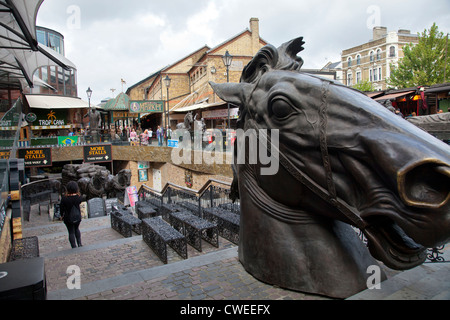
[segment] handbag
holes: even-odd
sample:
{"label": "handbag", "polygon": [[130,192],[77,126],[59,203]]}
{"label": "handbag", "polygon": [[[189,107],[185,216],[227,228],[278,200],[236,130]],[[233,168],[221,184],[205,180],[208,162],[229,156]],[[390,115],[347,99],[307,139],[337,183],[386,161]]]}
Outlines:
{"label": "handbag", "polygon": [[73,224],[80,222],[81,222],[82,218],[81,213],[77,206],[72,206],[71,210],[69,214],[68,221],[69,222]]}

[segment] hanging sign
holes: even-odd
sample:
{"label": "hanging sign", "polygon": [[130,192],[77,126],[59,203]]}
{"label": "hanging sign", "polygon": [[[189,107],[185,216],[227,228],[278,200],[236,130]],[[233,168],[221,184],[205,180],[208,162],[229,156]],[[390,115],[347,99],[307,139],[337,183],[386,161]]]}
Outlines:
{"label": "hanging sign", "polygon": [[83,147],[84,157],[84,162],[87,163],[112,162],[112,145],[88,145],[90,146],[85,146]]}
{"label": "hanging sign", "polygon": [[163,113],[164,111],[164,102],[162,101],[130,101],[130,112],[133,113]]}
{"label": "hanging sign", "polygon": [[52,152],[51,148],[34,148],[32,149],[19,149],[18,154],[19,152],[19,158],[24,160],[25,167],[29,168],[32,167],[48,167],[52,166]]}

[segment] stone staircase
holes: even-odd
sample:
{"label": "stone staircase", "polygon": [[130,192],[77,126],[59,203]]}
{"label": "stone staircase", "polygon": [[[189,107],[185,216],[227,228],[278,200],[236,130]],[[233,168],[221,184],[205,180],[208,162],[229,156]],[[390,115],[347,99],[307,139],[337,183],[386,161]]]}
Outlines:
{"label": "stone staircase", "polygon": [[[66,227],[63,223],[49,220],[48,214],[43,213],[39,216],[39,207],[33,205],[30,222],[24,221],[23,230],[24,237],[37,236],[39,240],[40,254],[45,259],[48,293],[48,300],[92,299],[145,299],[163,300],[170,299],[196,299],[275,300],[279,299],[302,300],[325,300],[327,298],[285,290],[262,283],[258,281],[244,271],[237,258],[237,246],[222,238],[218,249],[206,243],[201,253],[188,246],[188,259],[184,260],[169,248],[168,257],[169,262],[166,266],[144,242],[141,236],[135,234],[130,238],[125,238],[111,228],[110,217],[83,220],[80,229],[82,234],[83,248],[70,249]],[[409,271],[400,272],[388,271],[388,280],[382,283],[380,290],[366,290],[348,299],[351,300],[424,300],[429,299],[450,300],[450,262],[443,263],[428,263]],[[82,290],[67,290],[67,268],[72,265],[78,265],[82,271]],[[442,254],[446,261],[450,261],[450,246]]]}

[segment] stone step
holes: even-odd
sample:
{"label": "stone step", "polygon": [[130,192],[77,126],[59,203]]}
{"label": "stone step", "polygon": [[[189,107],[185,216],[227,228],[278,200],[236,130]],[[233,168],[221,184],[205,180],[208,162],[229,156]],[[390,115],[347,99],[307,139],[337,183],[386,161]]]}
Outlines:
{"label": "stone step", "polygon": [[347,299],[350,300],[450,300],[450,251],[447,247],[443,252],[442,256],[446,262],[434,263],[427,263],[410,270],[401,272],[385,281],[381,283],[380,289],[368,289]]}

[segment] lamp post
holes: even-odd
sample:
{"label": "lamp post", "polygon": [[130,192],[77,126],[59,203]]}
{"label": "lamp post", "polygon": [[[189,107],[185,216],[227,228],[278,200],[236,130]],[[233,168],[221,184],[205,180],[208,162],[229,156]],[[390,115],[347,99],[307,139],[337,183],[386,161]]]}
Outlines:
{"label": "lamp post", "polygon": [[92,91],[90,87],[86,90],[87,98],[88,96],[89,108],[89,128],[91,124],[91,105],[90,100],[91,102]]}
{"label": "lamp post", "polygon": [[167,75],[164,80],[167,92],[167,134],[167,139],[169,138],[170,122],[170,115],[169,94],[169,90],[171,83],[171,78]]}
{"label": "lamp post", "polygon": [[[223,62],[226,67],[227,75],[227,84],[229,81],[229,69],[232,63],[233,58],[227,50],[225,54],[222,58]],[[230,121],[230,105],[231,104],[227,103],[228,111],[228,128],[229,130],[231,126]]]}

